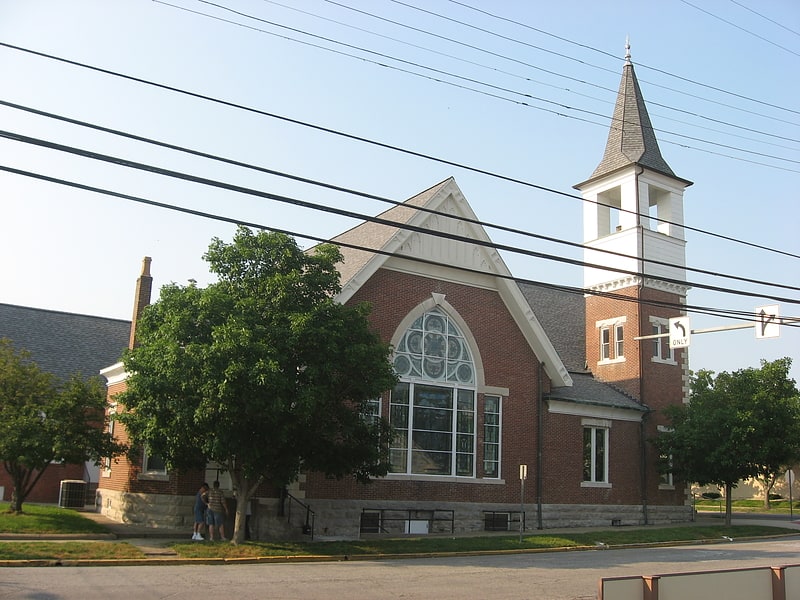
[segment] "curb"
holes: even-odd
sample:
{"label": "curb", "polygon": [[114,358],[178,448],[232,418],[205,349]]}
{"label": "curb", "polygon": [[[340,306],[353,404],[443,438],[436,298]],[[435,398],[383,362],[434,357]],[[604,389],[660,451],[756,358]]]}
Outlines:
{"label": "curb", "polygon": [[578,546],[546,548],[452,552],[439,552],[391,554],[321,555],[302,555],[220,558],[203,557],[199,558],[173,557],[138,558],[130,559],[36,559],[0,560],[0,567],[19,567],[140,566],[192,565],[231,565],[330,562],[348,562],[378,560],[418,559],[534,554],[580,551],[597,551],[627,549],[660,548],[694,545],[710,545],[762,540],[797,537],[800,533],[792,534],[779,534],[763,536],[735,538],[737,540],[710,540],[706,539],[632,544],[611,544],[600,546]]}

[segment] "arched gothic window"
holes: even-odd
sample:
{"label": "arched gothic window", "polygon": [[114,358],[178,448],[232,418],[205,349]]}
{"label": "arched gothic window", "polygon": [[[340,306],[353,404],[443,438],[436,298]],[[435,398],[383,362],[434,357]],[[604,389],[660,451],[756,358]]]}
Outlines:
{"label": "arched gothic window", "polygon": [[476,421],[475,398],[475,368],[469,347],[463,334],[453,320],[439,308],[433,308],[415,320],[402,337],[395,350],[394,367],[401,380],[392,393],[390,407],[390,421],[398,432],[390,449],[391,473],[475,477],[475,425]]}

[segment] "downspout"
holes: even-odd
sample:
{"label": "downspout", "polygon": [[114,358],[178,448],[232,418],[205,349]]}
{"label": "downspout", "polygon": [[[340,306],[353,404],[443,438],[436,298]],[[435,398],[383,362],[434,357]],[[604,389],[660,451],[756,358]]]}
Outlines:
{"label": "downspout", "polygon": [[[639,271],[640,275],[639,290],[639,301],[637,305],[639,319],[639,331],[641,336],[645,331],[644,314],[641,301],[645,283],[645,237],[640,204],[639,183],[639,177],[644,171],[644,167],[640,167],[635,176],[635,199],[637,226],[640,239],[640,260]],[[644,524],[649,525],[648,495],[647,490],[647,476],[646,425],[649,409],[643,416],[640,422],[640,469],[641,501]],[[644,346],[640,342],[639,349],[639,400],[643,407],[645,406],[644,363],[646,356]]]}
{"label": "downspout", "polygon": [[544,363],[540,361],[538,369],[537,398],[538,396],[537,419],[537,457],[536,480],[537,514],[537,529],[542,530],[543,528],[542,503],[543,485],[543,441],[542,437],[543,427],[543,411],[544,407],[543,390],[543,369]]}

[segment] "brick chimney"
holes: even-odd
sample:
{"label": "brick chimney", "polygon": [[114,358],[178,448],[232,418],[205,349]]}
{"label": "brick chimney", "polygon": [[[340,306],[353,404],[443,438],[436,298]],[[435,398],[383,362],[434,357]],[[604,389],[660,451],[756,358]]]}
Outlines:
{"label": "brick chimney", "polygon": [[143,257],[141,274],[137,280],[133,313],[130,332],[129,348],[133,349],[136,343],[135,336],[137,323],[145,307],[150,304],[153,278],[150,274],[151,257]]}

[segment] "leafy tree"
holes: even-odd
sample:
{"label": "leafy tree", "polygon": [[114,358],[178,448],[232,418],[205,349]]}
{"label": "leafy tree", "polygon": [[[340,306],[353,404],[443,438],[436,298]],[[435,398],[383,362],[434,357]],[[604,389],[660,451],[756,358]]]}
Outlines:
{"label": "leafy tree", "polygon": [[758,477],[768,485],[767,496],[778,475],[800,459],[800,396],[793,380],[788,377],[791,359],[785,358],[771,362],[761,361],[761,369],[749,368],[730,373],[722,372],[715,378],[712,372],[703,369],[692,377],[690,404],[667,408],[666,413],[671,421],[671,430],[653,440],[662,456],[670,456],[669,468],[678,478],[703,485],[714,484],[725,489],[726,503],[726,525],[731,523],[731,492],[743,478]]}
{"label": "leafy tree", "polygon": [[127,390],[120,398],[128,410],[118,416],[134,440],[162,456],[170,469],[200,467],[213,460],[230,473],[238,498],[233,541],[239,544],[244,536],[245,508],[256,488],[265,480],[281,487],[295,480],[301,469],[315,470],[337,478],[353,474],[360,482],[388,471],[388,442],[392,431],[385,421],[364,419],[365,402],[392,388],[396,380],[389,358],[390,348],[369,328],[366,305],[344,306],[333,300],[340,287],[336,264],[342,256],[334,245],[319,245],[314,252],[304,253],[289,236],[239,228],[230,245],[215,237],[204,257],[219,280],[207,287],[169,285],[162,288],[159,301],[147,308],[137,326],[137,346],[123,357],[129,376]]}
{"label": "leafy tree", "polygon": [[22,512],[23,503],[49,466],[59,462],[74,464],[116,455],[124,451],[121,446],[113,442],[105,427],[106,386],[97,378],[84,379],[77,373],[64,383],[57,383],[52,375],[41,370],[24,350],[15,351],[10,340],[2,339],[0,343],[0,458],[12,481],[11,511]]}

